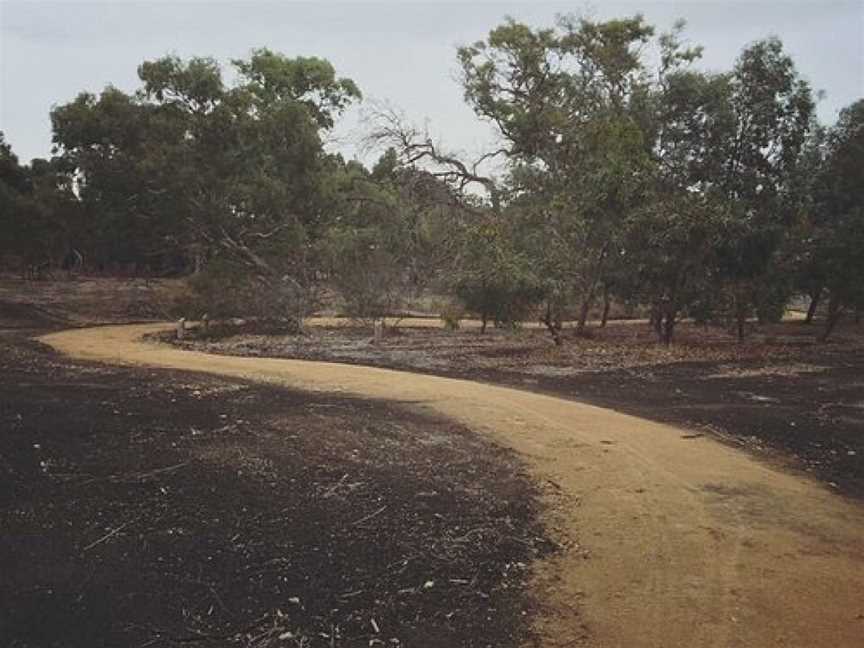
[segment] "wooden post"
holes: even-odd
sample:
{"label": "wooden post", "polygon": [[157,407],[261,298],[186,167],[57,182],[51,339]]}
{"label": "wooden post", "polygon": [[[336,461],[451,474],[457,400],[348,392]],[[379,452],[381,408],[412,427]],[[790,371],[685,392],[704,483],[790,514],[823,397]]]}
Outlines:
{"label": "wooden post", "polygon": [[177,323],[176,336],[179,341],[184,339],[186,319],[184,318],[180,318]]}

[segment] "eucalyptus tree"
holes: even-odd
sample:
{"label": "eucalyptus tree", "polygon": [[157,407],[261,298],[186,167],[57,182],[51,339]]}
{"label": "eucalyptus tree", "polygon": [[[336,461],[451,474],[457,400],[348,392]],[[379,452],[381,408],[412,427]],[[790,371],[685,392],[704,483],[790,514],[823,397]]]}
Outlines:
{"label": "eucalyptus tree", "polygon": [[[130,223],[139,223],[144,236],[176,246],[197,260],[196,266],[223,267],[222,278],[243,276],[248,284],[242,293],[256,296],[256,301],[299,318],[309,308],[320,265],[315,244],[323,235],[328,215],[323,184],[328,165],[321,138],[348,104],[361,97],[354,82],[338,77],[329,62],[315,58],[289,58],[265,49],[254,51],[249,59],[232,62],[238,73],[236,84],[226,85],[217,61],[207,58],[180,59],[172,55],[144,63],[137,69],[143,87],[132,97],[110,88],[97,98],[87,94],[53,111],[54,137],[59,150],[74,169],[85,205],[109,204],[111,213],[124,210]],[[135,239],[135,229],[124,227],[127,239]],[[210,292],[219,293],[218,280]]]}
{"label": "eucalyptus tree", "polygon": [[796,201],[799,195],[793,185],[802,150],[813,122],[814,104],[810,87],[799,75],[792,60],[778,39],[770,38],[752,44],[742,52],[728,80],[725,114],[717,115],[718,135],[712,146],[713,164],[709,167],[715,178],[712,189],[724,199],[731,212],[726,235],[718,249],[718,276],[731,303],[732,316],[739,339],[746,334],[746,320],[755,313],[784,239],[793,229],[799,209]]}
{"label": "eucalyptus tree", "polygon": [[98,95],[82,92],[73,101],[55,108],[51,113],[54,144],[76,190],[88,219],[85,230],[77,233],[78,243],[91,265],[106,267],[121,262],[143,261],[173,250],[165,239],[178,230],[175,200],[169,201],[168,189],[159,183],[164,173],[165,147],[172,141],[182,139],[182,125],[159,118],[152,106],[144,105],[135,97],[109,86]]}
{"label": "eucalyptus tree", "polygon": [[722,138],[729,77],[721,74],[709,74],[692,69],[690,64],[701,56],[701,48],[684,46],[681,39],[684,24],[680,21],[672,31],[659,37],[660,62],[656,79],[645,98],[642,122],[646,140],[650,145],[651,165],[647,172],[650,187],[642,204],[630,211],[625,221],[623,238],[617,254],[610,264],[611,283],[620,297],[652,306],[654,325],[660,342],[671,343],[679,316],[699,300],[717,279],[715,251],[723,240],[728,211],[725,201],[712,190],[717,174],[714,150]]}
{"label": "eucalyptus tree", "polygon": [[67,178],[58,162],[34,158],[29,165],[22,165],[0,131],[0,257],[5,256],[15,260],[19,266],[23,264],[34,277],[39,275],[38,268],[57,268],[61,266],[65,257],[71,252],[74,241],[74,228],[81,226],[77,201]]}
{"label": "eucalyptus tree", "polygon": [[535,253],[537,269],[560,305],[564,293],[572,293],[579,302],[577,332],[581,334],[608,261],[616,252],[626,217],[645,195],[645,171],[651,163],[639,116],[649,84],[641,51],[655,33],[640,16],[600,22],[563,15],[552,29],[537,29],[509,20],[490,32],[487,39],[458,50],[466,99],[477,114],[495,126],[501,139],[498,154],[509,160],[512,195],[532,194],[530,219],[543,233],[543,254]]}
{"label": "eucalyptus tree", "polygon": [[30,191],[30,186],[25,169],[20,163],[17,156],[13,152],[10,145],[6,142],[4,134],[0,130],[0,255],[14,253],[20,241],[19,231],[21,227],[21,217],[20,210],[25,195]]}
{"label": "eucalyptus tree", "polygon": [[859,100],[843,110],[837,123],[828,133],[827,156],[815,188],[815,198],[818,221],[815,236],[814,266],[829,293],[826,323],[822,336],[823,341],[830,336],[844,311],[864,308],[864,100]]}

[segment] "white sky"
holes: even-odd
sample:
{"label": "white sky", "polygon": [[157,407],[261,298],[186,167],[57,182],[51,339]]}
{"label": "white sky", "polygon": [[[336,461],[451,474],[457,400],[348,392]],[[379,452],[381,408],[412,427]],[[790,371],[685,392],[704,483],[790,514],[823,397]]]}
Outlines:
{"label": "white sky", "polygon": [[[748,2],[686,1],[563,3],[541,2],[269,2],[169,2],[165,1],[92,3],[0,0],[0,127],[22,161],[50,155],[50,125],[48,114],[53,105],[71,100],[82,90],[98,92],[109,82],[128,92],[138,87],[136,68],[143,61],[167,54],[213,56],[223,62],[247,55],[252,48],[265,46],[291,56],[314,55],[330,59],[340,75],[355,79],[367,99],[387,100],[420,124],[426,120],[448,147],[470,153],[482,150],[491,141],[491,130],[466,107],[455,79],[457,46],[483,38],[506,14],[536,26],[549,26],[558,12],[589,12],[598,18],[644,13],[648,21],[664,31],[680,16],[688,21],[688,39],[706,46],[702,66],[712,70],[728,69],[745,44],[768,35],[779,35],[814,89],[827,92],[818,109],[823,122],[833,122],[839,109],[864,96],[864,0],[850,1],[777,0]],[[338,127],[340,149],[350,158],[363,128],[360,110],[353,110]]]}

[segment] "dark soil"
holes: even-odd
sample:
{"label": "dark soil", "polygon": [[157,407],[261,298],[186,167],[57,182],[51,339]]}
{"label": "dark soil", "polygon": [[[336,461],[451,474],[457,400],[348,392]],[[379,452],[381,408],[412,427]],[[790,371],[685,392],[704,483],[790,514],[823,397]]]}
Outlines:
{"label": "dark soil", "polygon": [[817,345],[813,337],[818,328],[795,321],[764,328],[741,345],[723,331],[681,324],[676,344],[669,348],[656,345],[646,324],[615,323],[603,330],[594,329],[590,340],[569,336],[564,347],[554,347],[542,331],[526,330],[515,333],[491,331],[482,336],[475,330],[448,332],[438,329],[400,329],[377,346],[372,344],[368,332],[337,329],[310,332],[306,337],[249,335],[245,330],[233,330],[234,336],[185,340],[183,345],[216,353],[294,357],[384,366],[511,385],[584,401],[655,420],[679,424],[739,446],[784,465],[813,474],[845,494],[864,498],[864,330],[851,324],[840,330],[832,342]]}
{"label": "dark soil", "polygon": [[528,636],[533,606],[526,589],[531,560],[551,549],[537,522],[537,497],[514,456],[452,423],[385,404],[308,394],[185,373],[79,364],[58,357],[18,332],[0,332],[0,645],[13,647],[184,646],[517,646]]}
{"label": "dark soil", "polygon": [[184,282],[178,279],[152,279],[136,278],[122,279],[103,277],[79,277],[49,281],[23,281],[19,278],[0,274],[0,329],[39,327],[54,327],[128,322],[152,319],[161,320],[177,317],[177,309],[188,300],[188,290]]}

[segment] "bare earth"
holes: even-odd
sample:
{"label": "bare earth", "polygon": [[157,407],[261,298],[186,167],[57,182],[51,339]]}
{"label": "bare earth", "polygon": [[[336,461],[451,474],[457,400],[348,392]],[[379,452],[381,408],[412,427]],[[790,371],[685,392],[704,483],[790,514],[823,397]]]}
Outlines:
{"label": "bare earth", "polygon": [[855,647],[864,645],[864,511],[859,504],[836,496],[814,482],[762,464],[743,453],[681,429],[550,396],[461,380],[368,367],[282,359],[227,357],[180,350],[139,339],[166,326],[153,324],[72,330],[45,336],[40,339],[62,352],[86,360],[200,371],[321,392],[340,392],[400,402],[455,419],[520,453],[536,480],[549,486],[547,524],[569,548],[535,565],[536,589],[547,606],[537,626],[543,646],[723,646]]}

